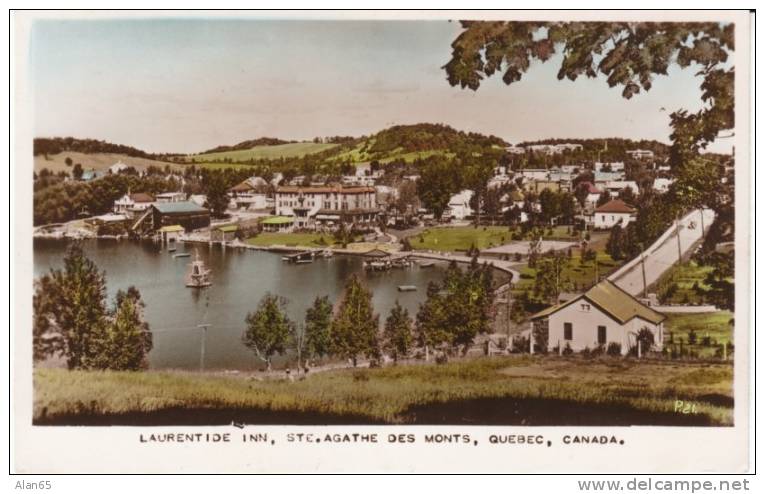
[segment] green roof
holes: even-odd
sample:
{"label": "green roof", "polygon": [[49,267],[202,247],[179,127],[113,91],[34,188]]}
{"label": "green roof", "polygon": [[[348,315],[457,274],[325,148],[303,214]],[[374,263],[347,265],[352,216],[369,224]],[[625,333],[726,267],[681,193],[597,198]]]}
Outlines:
{"label": "green roof", "polygon": [[156,203],[152,206],[157,209],[161,213],[165,214],[182,213],[201,213],[208,212],[208,210],[190,201],[180,201],[178,202]]}
{"label": "green roof", "polygon": [[226,225],[217,227],[216,229],[222,232],[230,232],[237,231],[238,229],[238,225],[234,224],[230,225]]}
{"label": "green roof", "polygon": [[158,230],[160,232],[180,232],[184,231],[184,228],[180,225],[169,225],[163,227]]}
{"label": "green roof", "polygon": [[294,218],[283,216],[274,216],[265,219],[261,221],[262,224],[269,225],[275,225],[290,224],[294,222]]}
{"label": "green roof", "polygon": [[607,279],[590,288],[587,292],[564,303],[553,306],[533,315],[530,319],[538,319],[546,317],[584,297],[619,322],[623,324],[635,317],[639,317],[654,324],[659,324],[666,317],[643,304],[613,283]]}

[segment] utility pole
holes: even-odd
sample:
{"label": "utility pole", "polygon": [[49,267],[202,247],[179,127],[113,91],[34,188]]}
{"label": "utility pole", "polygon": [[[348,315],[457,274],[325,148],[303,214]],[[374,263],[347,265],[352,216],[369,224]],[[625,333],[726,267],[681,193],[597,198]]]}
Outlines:
{"label": "utility pole", "polygon": [[681,247],[680,230],[681,226],[679,222],[679,215],[676,215],[675,226],[676,224],[677,247],[678,245],[678,264],[681,265],[682,263],[682,252]]}
{"label": "utility pole", "polygon": [[202,335],[201,343],[200,364],[200,370],[204,372],[205,364],[205,352],[206,336],[208,328],[211,327],[211,324],[199,324],[197,327],[203,330]]}
{"label": "utility pole", "polygon": [[641,243],[641,266],[642,270],[643,288],[643,298],[647,298],[647,286],[645,266],[645,253],[644,244]]}

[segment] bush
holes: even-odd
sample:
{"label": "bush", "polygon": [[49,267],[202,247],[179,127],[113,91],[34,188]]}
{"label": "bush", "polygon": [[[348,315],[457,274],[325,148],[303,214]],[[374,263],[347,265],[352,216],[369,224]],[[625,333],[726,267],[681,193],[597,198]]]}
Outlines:
{"label": "bush", "polygon": [[689,333],[688,334],[688,343],[691,345],[695,345],[697,342],[697,335],[695,330],[691,329]]}
{"label": "bush", "polygon": [[606,351],[607,355],[612,356],[621,356],[621,352],[622,348],[620,343],[612,342],[608,344]]}
{"label": "bush", "polygon": [[573,350],[568,342],[564,348],[562,353],[567,356],[573,354]]}

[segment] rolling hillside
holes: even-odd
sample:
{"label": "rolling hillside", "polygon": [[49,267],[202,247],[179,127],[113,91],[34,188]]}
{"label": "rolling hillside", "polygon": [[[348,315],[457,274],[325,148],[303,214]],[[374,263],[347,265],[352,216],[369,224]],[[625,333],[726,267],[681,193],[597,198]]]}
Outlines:
{"label": "rolling hillside", "polygon": [[175,168],[179,166],[162,161],[113,153],[98,153],[88,154],[80,152],[65,151],[57,154],[51,154],[46,157],[43,155],[38,155],[34,157],[34,170],[39,173],[44,168],[46,168],[54,173],[63,170],[71,173],[72,167],[67,166],[65,162],[67,157],[71,158],[73,163],[80,163],[84,171],[94,169],[98,171],[105,170],[117,162],[120,161],[139,170],[144,169],[151,165],[163,168],[168,164]]}
{"label": "rolling hillside", "polygon": [[190,155],[186,157],[187,160],[199,163],[213,162],[226,160],[230,160],[234,162],[245,162],[250,160],[288,158],[292,158],[301,157],[307,154],[311,154],[329,150],[339,145],[335,144],[330,144],[307,142],[300,142],[298,143],[292,143],[273,145],[261,145],[248,149],[235,150],[194,155]]}

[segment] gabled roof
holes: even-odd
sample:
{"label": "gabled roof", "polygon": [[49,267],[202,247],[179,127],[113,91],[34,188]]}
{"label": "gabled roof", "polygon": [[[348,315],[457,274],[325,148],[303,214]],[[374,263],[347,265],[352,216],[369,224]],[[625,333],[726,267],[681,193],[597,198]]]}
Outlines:
{"label": "gabled roof", "polygon": [[546,317],[582,299],[586,299],[620,323],[623,324],[636,317],[655,324],[661,323],[666,317],[640,302],[609,280],[605,280],[590,288],[587,292],[564,303],[550,307],[532,316],[532,320]]}
{"label": "gabled roof", "polygon": [[636,210],[627,205],[624,201],[618,199],[614,199],[596,208],[594,212],[599,213],[634,213]]}
{"label": "gabled roof", "polygon": [[164,214],[183,213],[205,213],[209,210],[189,201],[177,201],[179,202],[157,203],[153,204],[152,207],[156,208],[159,212]]}
{"label": "gabled roof", "polygon": [[145,193],[134,193],[130,195],[130,199],[135,203],[139,203],[154,202],[154,198],[149,194]]}
{"label": "gabled roof", "polygon": [[365,258],[366,257],[379,258],[387,257],[391,256],[391,254],[381,249],[373,249],[363,254]]}

